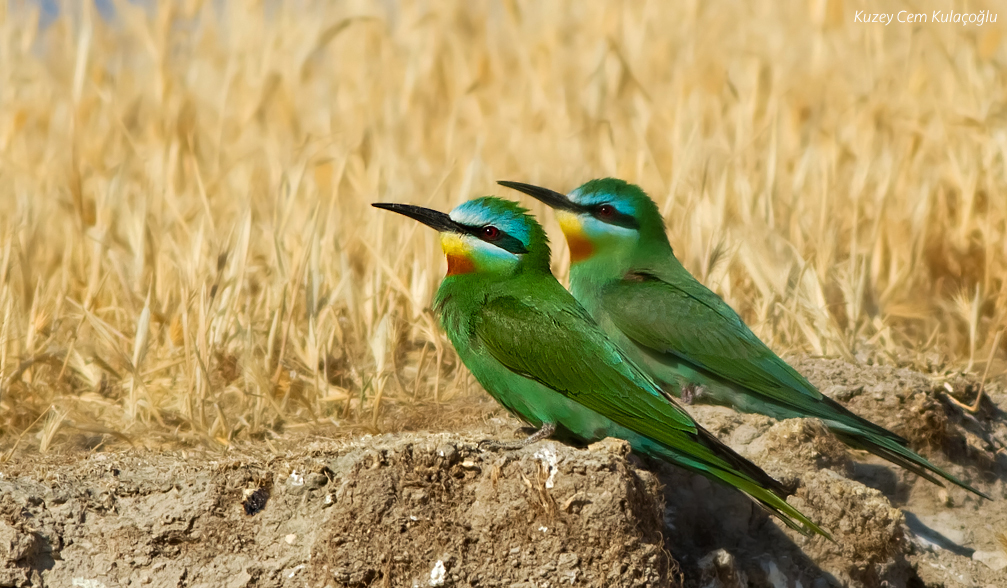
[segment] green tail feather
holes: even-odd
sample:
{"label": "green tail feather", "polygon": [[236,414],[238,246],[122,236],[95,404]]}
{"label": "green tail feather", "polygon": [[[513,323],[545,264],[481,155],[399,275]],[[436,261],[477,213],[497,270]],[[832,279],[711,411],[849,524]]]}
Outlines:
{"label": "green tail feather", "polygon": [[743,472],[734,473],[715,466],[692,459],[649,439],[641,437],[636,439],[635,446],[643,453],[679,466],[742,491],[764,508],[784,522],[787,526],[807,536],[816,533],[834,542],[831,535],[809,519],[785,500],[786,493],[774,493],[779,483],[763,472],[763,476],[773,481],[773,486],[765,487],[757,481],[750,478]]}
{"label": "green tail feather", "polygon": [[834,538],[826,531],[813,522],[795,508],[788,504],[785,500],[749,481],[724,471],[715,471],[714,475],[726,483],[743,491],[780,519],[789,527],[807,536],[816,533],[835,543]]}
{"label": "green tail feather", "polygon": [[837,438],[852,447],[864,450],[896,464],[937,485],[944,486],[932,473],[960,487],[988,500],[992,500],[991,497],[936,466],[923,457],[892,439],[876,436],[860,435],[833,428],[833,432]]}

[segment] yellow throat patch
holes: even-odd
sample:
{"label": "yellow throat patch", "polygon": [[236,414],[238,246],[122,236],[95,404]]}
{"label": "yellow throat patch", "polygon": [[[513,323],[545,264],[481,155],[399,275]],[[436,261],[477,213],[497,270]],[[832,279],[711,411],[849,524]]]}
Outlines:
{"label": "yellow throat patch", "polygon": [[447,276],[470,273],[474,272],[476,268],[471,256],[471,248],[460,235],[452,233],[441,233],[440,240],[442,249],[446,256],[448,264]]}
{"label": "yellow throat patch", "polygon": [[565,211],[556,211],[557,219],[566,238],[570,251],[571,263],[575,263],[590,258],[594,253],[594,245],[584,232],[583,227],[578,215]]}

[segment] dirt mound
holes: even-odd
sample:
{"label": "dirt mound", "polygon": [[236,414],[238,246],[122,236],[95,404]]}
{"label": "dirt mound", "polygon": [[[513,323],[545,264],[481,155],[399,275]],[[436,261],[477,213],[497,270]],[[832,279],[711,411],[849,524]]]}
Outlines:
{"label": "dirt mound", "polygon": [[97,454],[74,462],[52,458],[15,463],[0,482],[0,558],[4,558],[0,586],[304,586],[525,586],[546,579],[586,586],[667,586],[670,560],[661,543],[662,501],[655,476],[627,462],[628,448],[623,442],[605,442],[585,451],[550,442],[503,454],[478,451],[473,437],[413,434],[365,438],[349,444],[325,443],[280,456],[254,452],[226,459],[197,455],[139,453]]}
{"label": "dirt mound", "polygon": [[813,514],[814,519],[833,534],[835,542],[816,540],[808,542],[804,551],[825,571],[831,573],[845,584],[871,586],[905,586],[914,575],[905,557],[904,519],[901,511],[893,507],[881,492],[850,479],[855,472],[854,462],[845,447],[818,420],[794,419],[775,424],[748,448],[748,453],[772,475],[782,480],[793,481],[799,484],[792,503],[804,512]]}
{"label": "dirt mound", "polygon": [[[971,403],[978,386],[962,377],[939,383],[911,370],[873,366],[856,366],[835,360],[804,359],[793,363],[816,386],[857,413],[908,438],[912,447],[936,464],[991,495],[995,501],[984,500],[956,487],[941,488],[865,452],[851,451],[816,420],[798,419],[779,422],[764,416],[739,414],[722,407],[688,406],[699,422],[796,491],[790,501],[833,534],[837,542],[803,538],[792,532],[756,525],[744,532],[720,521],[714,525],[717,541],[697,541],[695,536],[686,539],[685,549],[670,549],[682,566],[688,586],[710,586],[711,564],[720,548],[730,554],[733,568],[752,586],[866,586],[1007,587],[1007,548],[997,537],[1007,531],[1007,418],[1000,407],[1007,406],[1007,397],[995,386],[975,416],[948,401],[948,393]],[[744,508],[731,497],[714,493],[715,499],[702,501],[703,519],[729,508]],[[680,487],[667,493],[668,510],[701,497],[685,494]],[[773,536],[785,533],[794,541],[790,544]],[[732,513],[731,520],[742,520],[739,514]]]}
{"label": "dirt mound", "polygon": [[668,466],[659,466],[667,503],[665,531],[669,550],[682,563],[686,586],[706,587],[755,586],[764,587],[801,586],[905,586],[916,575],[906,557],[903,514],[880,492],[844,476],[854,471],[853,461],[845,450],[818,421],[796,419],[761,428],[762,417],[739,416],[724,409],[703,407],[694,410],[701,421],[718,422],[720,416],[740,422],[753,436],[746,444],[736,444],[751,459],[796,491],[789,501],[833,534],[835,543],[819,537],[808,538],[787,529],[740,494]]}
{"label": "dirt mound", "polygon": [[396,584],[437,585],[438,576],[448,585],[481,586],[537,586],[540,581],[592,586],[666,586],[669,561],[661,543],[661,504],[656,477],[627,464],[628,445],[622,442],[603,442],[590,451],[578,451],[549,442],[505,454],[479,453],[468,443],[442,443],[436,448],[398,441],[369,451],[370,457],[347,456],[336,469],[344,474],[331,495],[335,503],[320,530],[322,539],[311,549],[317,585],[333,577],[339,585],[366,586],[380,578],[399,578]]}
{"label": "dirt mound", "polygon": [[[304,586],[359,587],[495,586],[513,588],[573,586],[644,586],[826,588],[830,586],[1007,587],[1007,550],[997,536],[1007,532],[1007,427],[1002,410],[1007,398],[996,390],[974,416],[946,399],[947,388],[913,372],[807,360],[797,364],[818,386],[854,410],[907,436],[925,456],[995,497],[991,503],[957,488],[938,487],[862,452],[850,451],[816,420],[777,421],[715,407],[689,407],[699,421],[794,490],[791,502],[829,530],[837,541],[804,537],[787,529],[738,492],[662,463],[637,460],[622,442],[609,440],[581,450],[548,440],[517,451],[481,451],[477,440],[521,435],[517,421],[501,418],[469,426],[463,434],[409,433],[358,438],[347,442],[292,437],[276,451],[257,445],[225,453],[128,451],[16,457],[0,474],[0,586]],[[968,402],[969,382],[952,381],[950,390]]]}
{"label": "dirt mound", "polygon": [[1007,468],[1007,422],[1001,409],[1004,405],[1004,391],[994,385],[987,386],[987,393],[976,415],[963,411],[949,400],[949,395],[971,404],[979,390],[978,382],[958,376],[937,381],[907,369],[888,366],[858,366],[839,360],[805,359],[792,364],[824,393],[845,404],[847,408],[908,439],[915,450],[922,452],[938,451],[955,464],[977,466],[974,472],[988,481],[995,481],[997,473]]}

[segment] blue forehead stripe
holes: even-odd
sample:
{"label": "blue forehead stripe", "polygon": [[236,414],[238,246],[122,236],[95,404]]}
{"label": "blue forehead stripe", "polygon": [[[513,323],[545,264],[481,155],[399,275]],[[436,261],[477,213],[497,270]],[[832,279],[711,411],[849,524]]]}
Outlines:
{"label": "blue forehead stripe", "polygon": [[520,241],[522,245],[526,247],[530,244],[531,234],[531,228],[528,223],[525,210],[516,204],[511,202],[489,197],[484,197],[465,202],[451,211],[450,216],[453,221],[469,227],[479,227],[491,225]]}
{"label": "blue forehead stripe", "polygon": [[575,203],[585,207],[591,207],[603,204],[610,204],[620,213],[627,216],[635,216],[636,210],[634,203],[618,195],[609,193],[602,191],[591,191],[587,193],[582,193],[576,190],[570,194],[570,199]]}
{"label": "blue forehead stripe", "polygon": [[[635,215],[637,208],[636,203],[621,195],[613,194],[605,190],[596,189],[583,192],[579,189],[570,193],[569,198],[574,204],[581,208],[583,212],[590,214],[602,222],[611,225],[635,230],[639,229],[640,224]],[[602,218],[598,209],[604,203],[615,209],[615,213]]]}

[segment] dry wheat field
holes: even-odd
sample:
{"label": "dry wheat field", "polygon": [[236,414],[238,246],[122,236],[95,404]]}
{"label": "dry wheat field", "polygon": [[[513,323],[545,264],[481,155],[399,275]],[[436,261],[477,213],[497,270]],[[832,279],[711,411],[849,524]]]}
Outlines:
{"label": "dry wheat field", "polygon": [[75,2],[44,23],[34,2],[0,2],[0,457],[20,447],[48,451],[84,434],[141,444],[184,443],[220,446],[292,429],[322,426],[391,431],[411,413],[480,394],[435,323],[429,305],[445,266],[431,231],[369,207],[375,201],[409,202],[445,210],[478,194],[522,199],[552,235],[556,274],[565,277],[569,258],[551,213],[538,203],[494,184],[502,178],[539,184],[564,192],[591,178],[612,175],[640,184],[662,207],[676,252],[691,271],[729,302],[776,351],[912,367],[939,377],[963,372],[1001,380],[1007,353],[1007,204],[1007,13],[985,25],[855,23],[855,11],[993,10],[997,2],[858,2],[849,0],[632,2],[242,0],[116,3],[113,16]]}

